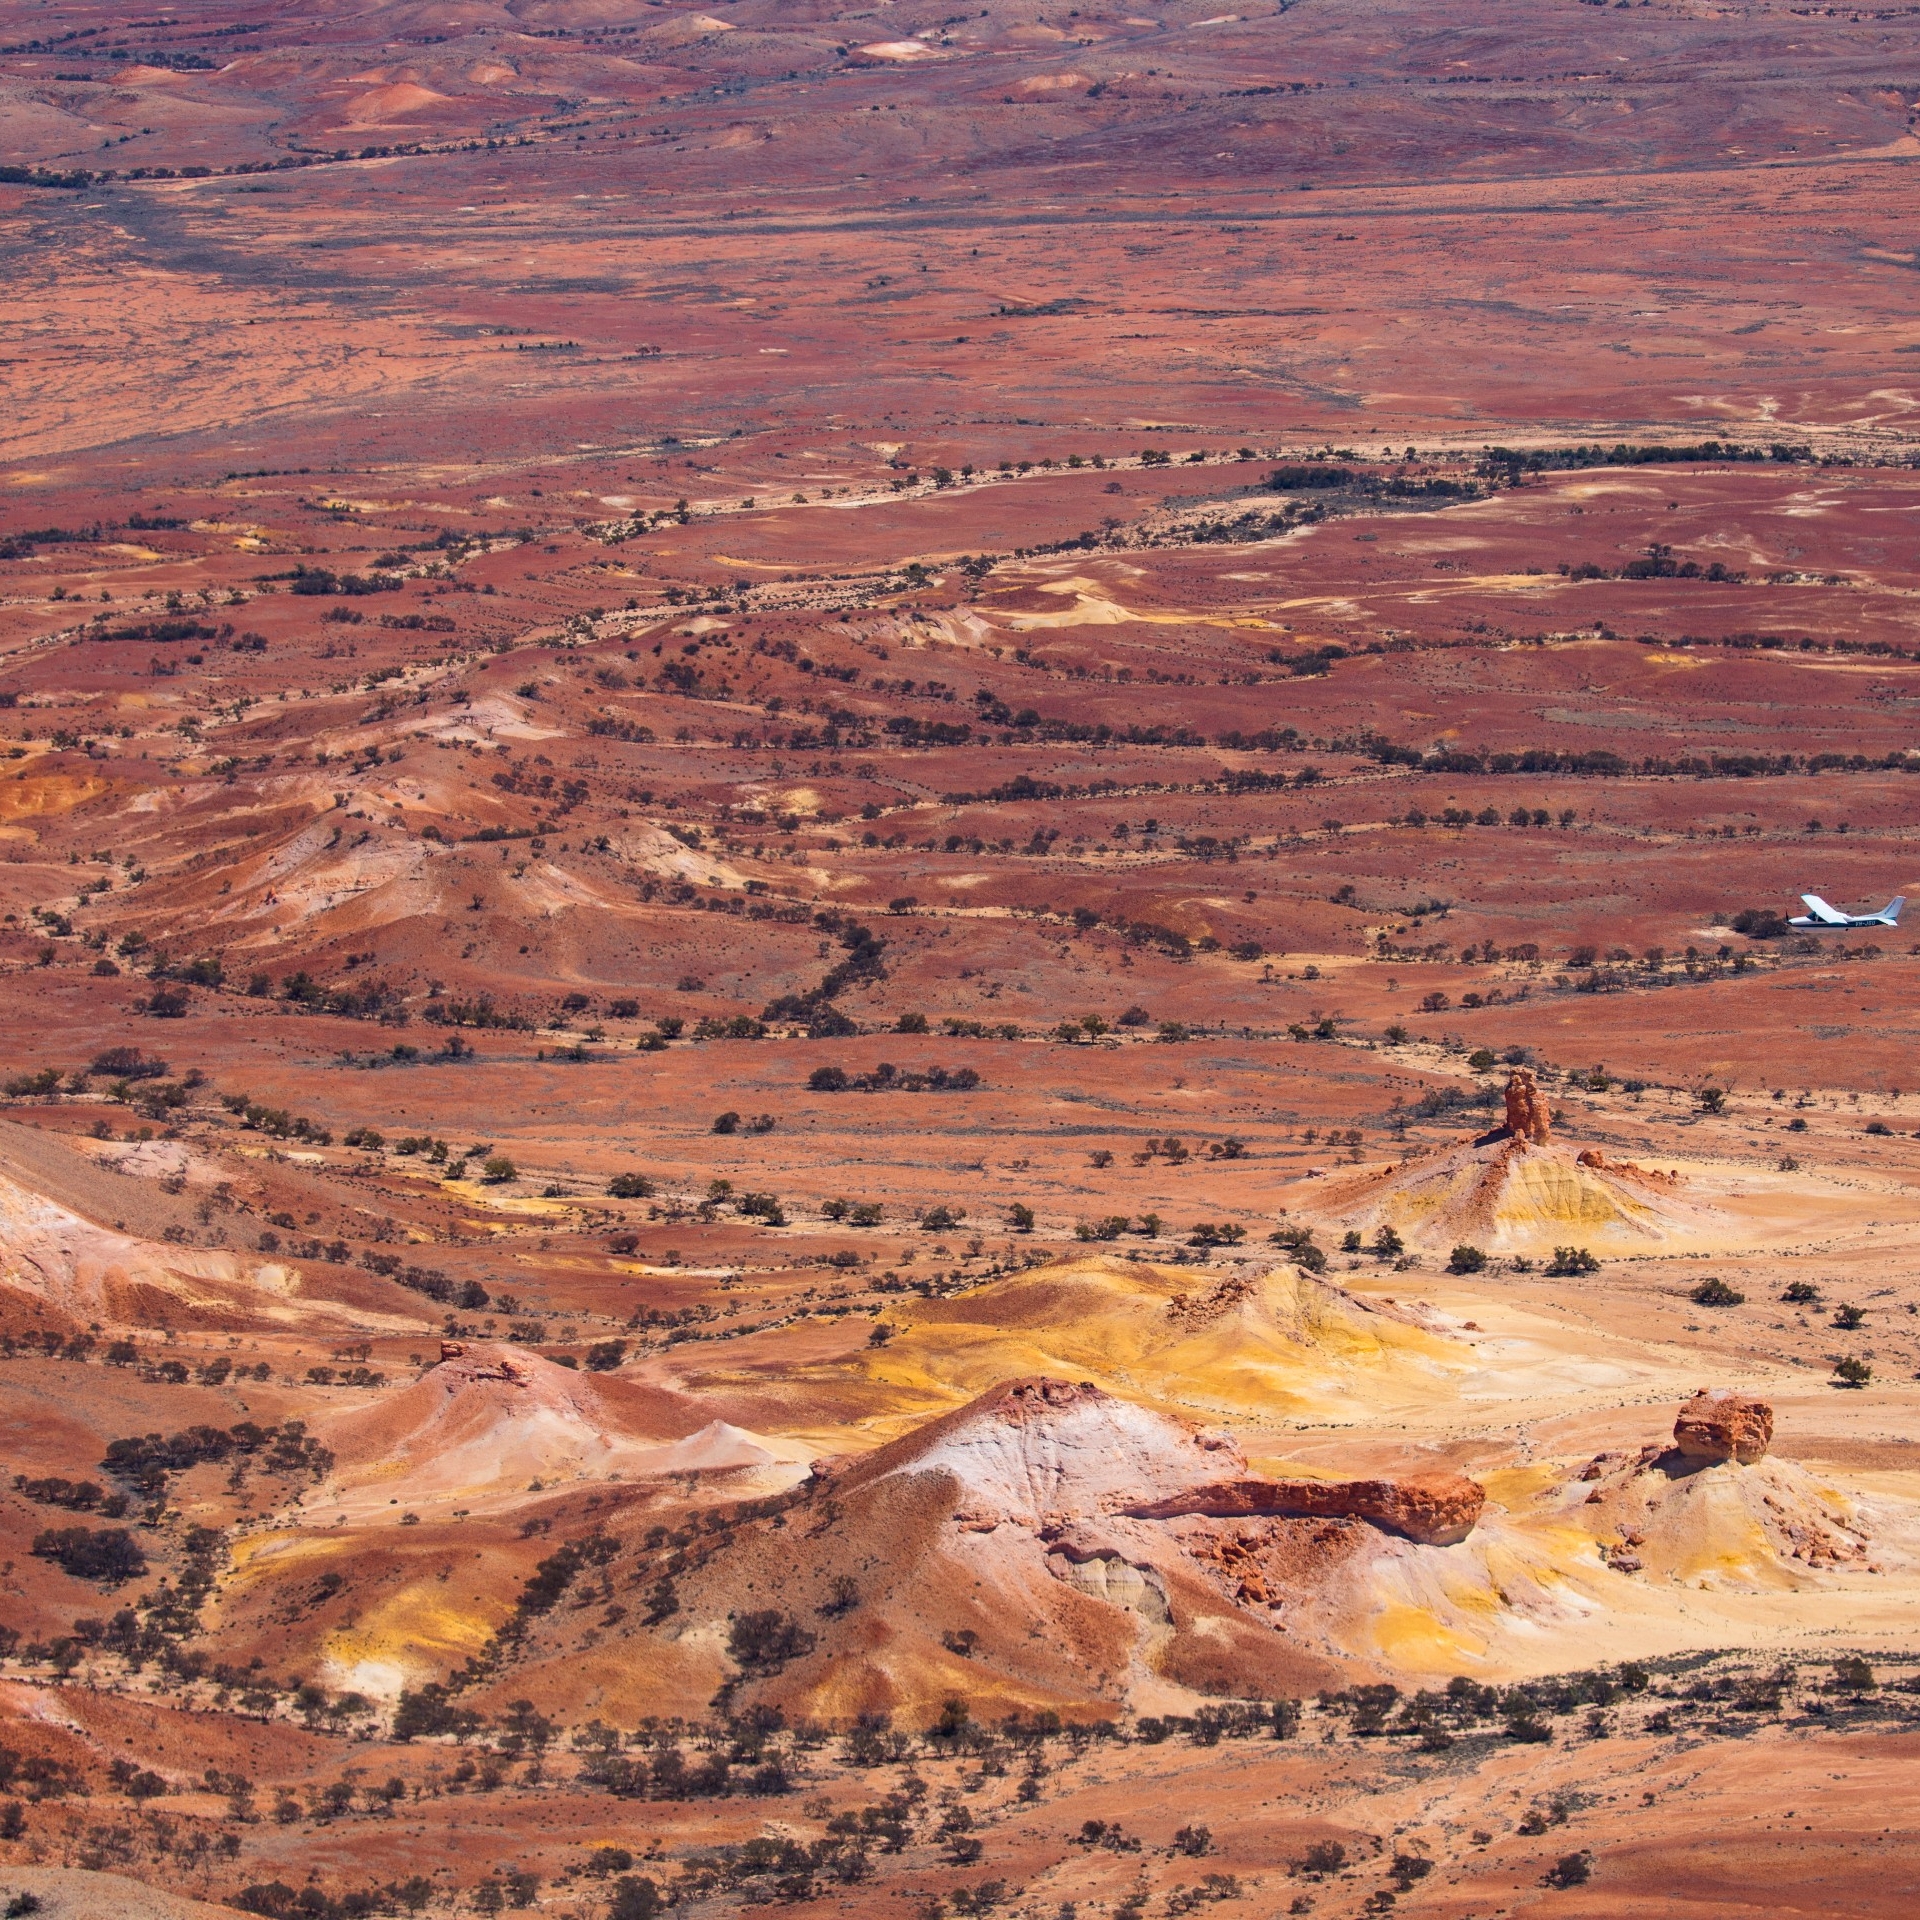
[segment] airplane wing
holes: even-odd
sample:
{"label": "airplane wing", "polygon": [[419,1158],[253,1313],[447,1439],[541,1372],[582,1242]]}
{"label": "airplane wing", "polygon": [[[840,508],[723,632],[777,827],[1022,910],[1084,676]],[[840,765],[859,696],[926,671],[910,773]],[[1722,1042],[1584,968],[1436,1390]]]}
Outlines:
{"label": "airplane wing", "polygon": [[1802,900],[1808,908],[1812,918],[1828,926],[1846,926],[1849,919],[1817,895],[1801,895]]}

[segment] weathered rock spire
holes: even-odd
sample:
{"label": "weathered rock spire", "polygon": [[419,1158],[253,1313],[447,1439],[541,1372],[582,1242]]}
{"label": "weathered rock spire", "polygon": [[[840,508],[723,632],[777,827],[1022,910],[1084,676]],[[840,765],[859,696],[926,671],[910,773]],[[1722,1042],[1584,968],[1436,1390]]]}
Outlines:
{"label": "weathered rock spire", "polygon": [[1551,1118],[1545,1097],[1538,1088],[1532,1070],[1523,1066],[1512,1069],[1505,1091],[1505,1131],[1514,1139],[1544,1145],[1551,1138]]}

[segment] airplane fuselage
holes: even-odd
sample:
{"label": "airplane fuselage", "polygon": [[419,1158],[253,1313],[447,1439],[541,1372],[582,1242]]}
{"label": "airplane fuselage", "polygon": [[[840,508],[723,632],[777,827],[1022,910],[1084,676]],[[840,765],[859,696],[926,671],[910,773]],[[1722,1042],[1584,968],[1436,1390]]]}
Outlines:
{"label": "airplane fuselage", "polygon": [[1794,929],[1813,931],[1857,929],[1872,927],[1896,927],[1905,901],[1903,896],[1896,896],[1885,909],[1869,914],[1848,914],[1836,909],[1819,896],[1803,895],[1802,899],[1809,910],[1807,914],[1790,918],[1787,924]]}

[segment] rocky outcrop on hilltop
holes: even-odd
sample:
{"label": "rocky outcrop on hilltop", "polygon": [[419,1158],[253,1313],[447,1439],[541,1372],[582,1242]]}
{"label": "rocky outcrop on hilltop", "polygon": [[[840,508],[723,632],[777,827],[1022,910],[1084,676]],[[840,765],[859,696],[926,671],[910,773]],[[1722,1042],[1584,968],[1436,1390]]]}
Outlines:
{"label": "rocky outcrop on hilltop", "polygon": [[1463,1475],[1445,1472],[1345,1481],[1265,1477],[1251,1472],[1237,1443],[1084,1384],[1044,1378],[1006,1382],[966,1406],[842,1471],[841,1486],[867,1485],[897,1473],[951,1473],[964,1495],[958,1516],[976,1532],[1004,1522],[1045,1530],[1097,1515],[1163,1521],[1187,1516],[1349,1518],[1427,1545],[1454,1545],[1467,1538],[1485,1502],[1484,1489]]}
{"label": "rocky outcrop on hilltop", "polygon": [[[669,1640],[676,1659],[698,1664],[734,1632],[725,1624],[774,1606],[804,1627],[777,1674],[749,1660],[735,1684],[741,1696],[824,1721],[878,1709],[922,1718],[955,1691],[1002,1709],[1189,1711],[1199,1697],[1307,1692],[1379,1670],[1346,1642],[1343,1623],[1364,1615],[1370,1571],[1380,1559],[1430,1560],[1441,1581],[1482,1508],[1482,1490],[1454,1474],[1417,1474],[1324,1481],[1261,1475],[1232,1437],[1081,1381],[1033,1375],[1004,1382],[870,1454],[823,1465],[771,1513],[679,1552],[671,1574],[679,1611],[653,1631],[648,1660]],[[644,1676],[612,1643],[608,1672],[629,1689]]]}
{"label": "rocky outcrop on hilltop", "polygon": [[1413,1153],[1399,1164],[1332,1178],[1314,1196],[1310,1208],[1338,1227],[1370,1234],[1389,1226],[1409,1244],[1437,1252],[1466,1242],[1493,1253],[1536,1253],[1566,1243],[1613,1249],[1660,1244],[1725,1224],[1712,1208],[1684,1194],[1681,1175],[1609,1159],[1595,1148],[1575,1152],[1555,1139],[1550,1106],[1531,1069],[1514,1068],[1505,1087],[1503,1125],[1451,1148]]}
{"label": "rocky outcrop on hilltop", "polygon": [[1761,1591],[1805,1584],[1811,1574],[1864,1563],[1871,1538],[1868,1507],[1828,1486],[1794,1462],[1768,1457],[1774,1414],[1767,1402],[1728,1389],[1702,1390],[1682,1406],[1674,1424],[1672,1449],[1653,1442],[1637,1451],[1600,1453],[1586,1464],[1566,1492],[1579,1494],[1584,1519],[1600,1539],[1604,1561],[1613,1571],[1729,1590]]}
{"label": "rocky outcrop on hilltop", "polygon": [[1550,1141],[1552,1131],[1551,1116],[1547,1101],[1538,1087],[1532,1069],[1517,1066],[1510,1074],[1504,1095],[1505,1119],[1504,1131],[1509,1138],[1544,1146]]}
{"label": "rocky outcrop on hilltop", "polygon": [[1128,1509],[1141,1518],[1277,1516],[1356,1519],[1424,1545],[1453,1546],[1467,1540],[1485,1504],[1485,1491],[1475,1480],[1453,1472],[1421,1472],[1390,1479],[1339,1481],[1243,1478],[1213,1483],[1164,1500]]}
{"label": "rocky outcrop on hilltop", "polygon": [[1773,1411],[1769,1403],[1725,1389],[1702,1390],[1681,1409],[1674,1426],[1674,1444],[1679,1453],[1690,1459],[1711,1462],[1733,1461],[1750,1466],[1765,1457],[1773,1435]]}

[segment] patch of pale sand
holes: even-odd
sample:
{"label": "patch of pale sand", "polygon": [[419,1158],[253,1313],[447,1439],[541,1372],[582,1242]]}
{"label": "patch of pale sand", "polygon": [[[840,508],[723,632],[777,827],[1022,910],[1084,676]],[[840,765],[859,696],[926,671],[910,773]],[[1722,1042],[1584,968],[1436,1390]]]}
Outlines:
{"label": "patch of pale sand", "polygon": [[462,733],[531,741],[559,738],[567,731],[563,726],[540,726],[530,716],[526,704],[502,692],[486,692],[465,705],[422,718],[418,729],[436,738]]}
{"label": "patch of pale sand", "polygon": [[442,104],[448,104],[451,97],[416,83],[401,82],[374,87],[348,103],[344,126],[351,128],[377,127]]}
{"label": "patch of pale sand", "polygon": [[1782,517],[1799,518],[1822,518],[1833,508],[1842,504],[1842,498],[1838,491],[1830,488],[1816,491],[1805,491],[1792,495],[1784,502],[1773,507],[1770,511]]}
{"label": "patch of pale sand", "polygon": [[[1264,631],[1275,631],[1275,623],[1260,616],[1246,615],[1229,617],[1185,612],[1150,612],[1125,608],[1101,591],[1077,591],[1073,607],[1051,613],[994,610],[983,617],[1014,631],[1051,630],[1091,625],[1156,624]],[[1043,588],[1047,591],[1069,591],[1069,583]]]}
{"label": "patch of pale sand", "polygon": [[732,24],[705,13],[672,16],[657,25],[646,28],[637,37],[640,41],[654,45],[679,46],[712,36],[734,31]]}
{"label": "patch of pale sand", "polygon": [[1572,499],[1586,499],[1610,495],[1622,495],[1647,498],[1660,497],[1661,489],[1656,486],[1618,478],[1570,481],[1554,489],[1557,497]]}
{"label": "patch of pale sand", "polygon": [[[9,1863],[0,1873],[10,1895],[32,1895],[44,1920],[236,1920],[236,1909],[187,1897],[116,1873]],[[115,73],[116,83],[132,76]]]}
{"label": "patch of pale sand", "polygon": [[1147,624],[1196,624],[1230,628],[1247,627],[1267,628],[1269,623],[1253,615],[1225,617],[1180,612],[1150,612],[1127,608],[1111,597],[1111,589],[1105,583],[1082,575],[1048,578],[1039,584],[1040,592],[1074,596],[1074,605],[1057,613],[1014,611],[996,612],[994,618],[1017,629],[1136,623]]}
{"label": "patch of pale sand", "polygon": [[957,610],[936,614],[930,621],[922,623],[919,630],[954,646],[978,648],[989,644],[995,631],[991,623],[972,610]]}
{"label": "patch of pale sand", "polygon": [[1482,1338],[1476,1345],[1482,1364],[1463,1376],[1459,1395],[1464,1402],[1529,1401],[1543,1397],[1558,1407],[1573,1395],[1616,1397],[1621,1389],[1654,1386],[1661,1376],[1623,1357],[1604,1360],[1567,1342],[1563,1332],[1560,1339]]}
{"label": "patch of pale sand", "polygon": [[1073,606],[1052,612],[991,609],[983,616],[998,627],[1017,632],[1054,630],[1093,625],[1114,625],[1150,622],[1148,616],[1137,614],[1098,592],[1077,594]]}
{"label": "patch of pale sand", "polygon": [[1455,575],[1410,589],[1405,597],[1408,604],[1424,605],[1446,600],[1463,592],[1497,591],[1504,592],[1559,592],[1573,585],[1554,576],[1500,573],[1455,574]]}
{"label": "patch of pale sand", "polygon": [[[565,1200],[511,1195],[472,1179],[440,1181],[440,1191],[474,1206],[485,1207],[496,1213],[557,1220],[567,1215],[570,1207]],[[480,1232],[496,1231],[494,1223],[480,1220],[462,1221],[463,1228]]]}
{"label": "patch of pale sand", "polygon": [[388,513],[412,510],[418,503],[410,499],[355,498],[341,495],[329,494],[322,501],[322,506],[329,511],[341,509],[364,513]]}
{"label": "patch of pale sand", "polygon": [[736,1278],[743,1269],[736,1266],[712,1267],[652,1265],[642,1262],[614,1261],[613,1265],[620,1271],[646,1276],[680,1278]]}
{"label": "patch of pale sand", "polygon": [[[1309,951],[1289,951],[1283,958],[1288,969],[1297,969],[1309,964],[1316,966],[1323,975],[1369,964],[1365,956],[1348,953],[1316,953]],[[1280,957],[1276,955],[1276,964]]]}
{"label": "patch of pale sand", "polygon": [[[1920,156],[1920,138],[1909,132],[1897,136],[1892,140],[1882,145],[1865,149],[1850,150],[1836,158],[1852,161],[1876,159],[1911,159]],[[1890,255],[1906,264],[1911,261],[1912,255]]]}
{"label": "patch of pale sand", "polygon": [[754,786],[749,791],[763,794],[769,807],[778,811],[804,817],[818,815],[822,802],[818,791],[806,786],[798,786],[783,788]]}
{"label": "patch of pale sand", "polygon": [[1875,1242],[1888,1233],[1909,1237],[1920,1224],[1920,1192],[1906,1185],[1855,1176],[1843,1180],[1805,1171],[1782,1173],[1676,1161],[1704,1192],[1713,1192],[1715,1207],[1736,1222],[1739,1235],[1701,1250],[1717,1252],[1776,1246],[1829,1254]]}
{"label": "patch of pale sand", "polygon": [[96,1162],[102,1170],[149,1180],[178,1180],[190,1187],[213,1187],[228,1177],[219,1163],[196,1151],[189,1142],[176,1140],[118,1141],[71,1135],[66,1142],[72,1150]]}
{"label": "patch of pale sand", "polygon": [[[513,882],[515,904],[522,910],[550,915],[575,907],[589,907],[610,915],[629,916],[640,910],[631,894],[541,860]],[[648,871],[734,888],[745,888],[745,878],[728,863],[687,848],[663,833],[658,838],[667,844],[651,856],[632,862]]]}
{"label": "patch of pale sand", "polygon": [[[1362,610],[1357,602],[1339,595],[1306,595],[1289,598],[1278,603],[1278,610],[1284,612],[1310,611],[1332,618],[1341,619],[1358,617]],[[1294,638],[1298,641],[1309,637],[1296,634]]]}
{"label": "patch of pale sand", "polygon": [[544,860],[529,866],[525,873],[511,882],[515,905],[521,912],[551,915],[573,907],[589,907],[609,912],[628,910],[634,904],[580,876]]}
{"label": "patch of pale sand", "polygon": [[705,885],[715,880],[728,887],[745,887],[746,877],[729,862],[712,853],[690,848],[662,827],[653,825],[634,828],[622,834],[614,843],[619,853],[631,864],[663,877],[688,880]]}
{"label": "patch of pale sand", "polygon": [[304,1295],[299,1269],[282,1263],[252,1261],[225,1249],[194,1248],[150,1242],[97,1224],[4,1176],[0,1176],[0,1280],[80,1320],[123,1325],[150,1325],[152,1315],[140,1306],[142,1292],[159,1291],[191,1311],[246,1317],[286,1326],[309,1326],[317,1321],[355,1330],[415,1334],[426,1324],[417,1318],[388,1315]]}
{"label": "patch of pale sand", "polygon": [[378,836],[363,847],[315,856],[327,863],[273,882],[249,875],[250,893],[221,896],[199,908],[200,918],[240,928],[263,921],[267,923],[235,936],[245,945],[276,941],[291,917],[305,918],[309,931],[333,937],[385,927],[399,920],[445,912],[449,893],[436,866],[442,856],[425,843],[397,834]]}
{"label": "patch of pale sand", "polygon": [[921,41],[910,39],[872,43],[861,46],[858,50],[869,57],[898,62],[909,63],[942,57],[940,51]]}
{"label": "patch of pale sand", "polygon": [[[385,1597],[351,1626],[333,1630],[321,1643],[322,1674],[334,1689],[356,1691],[381,1701],[394,1701],[405,1688],[439,1677],[477,1655],[511,1611],[506,1605],[463,1605],[438,1580],[416,1581]],[[354,1536],[346,1535],[339,1543],[346,1546]]]}

